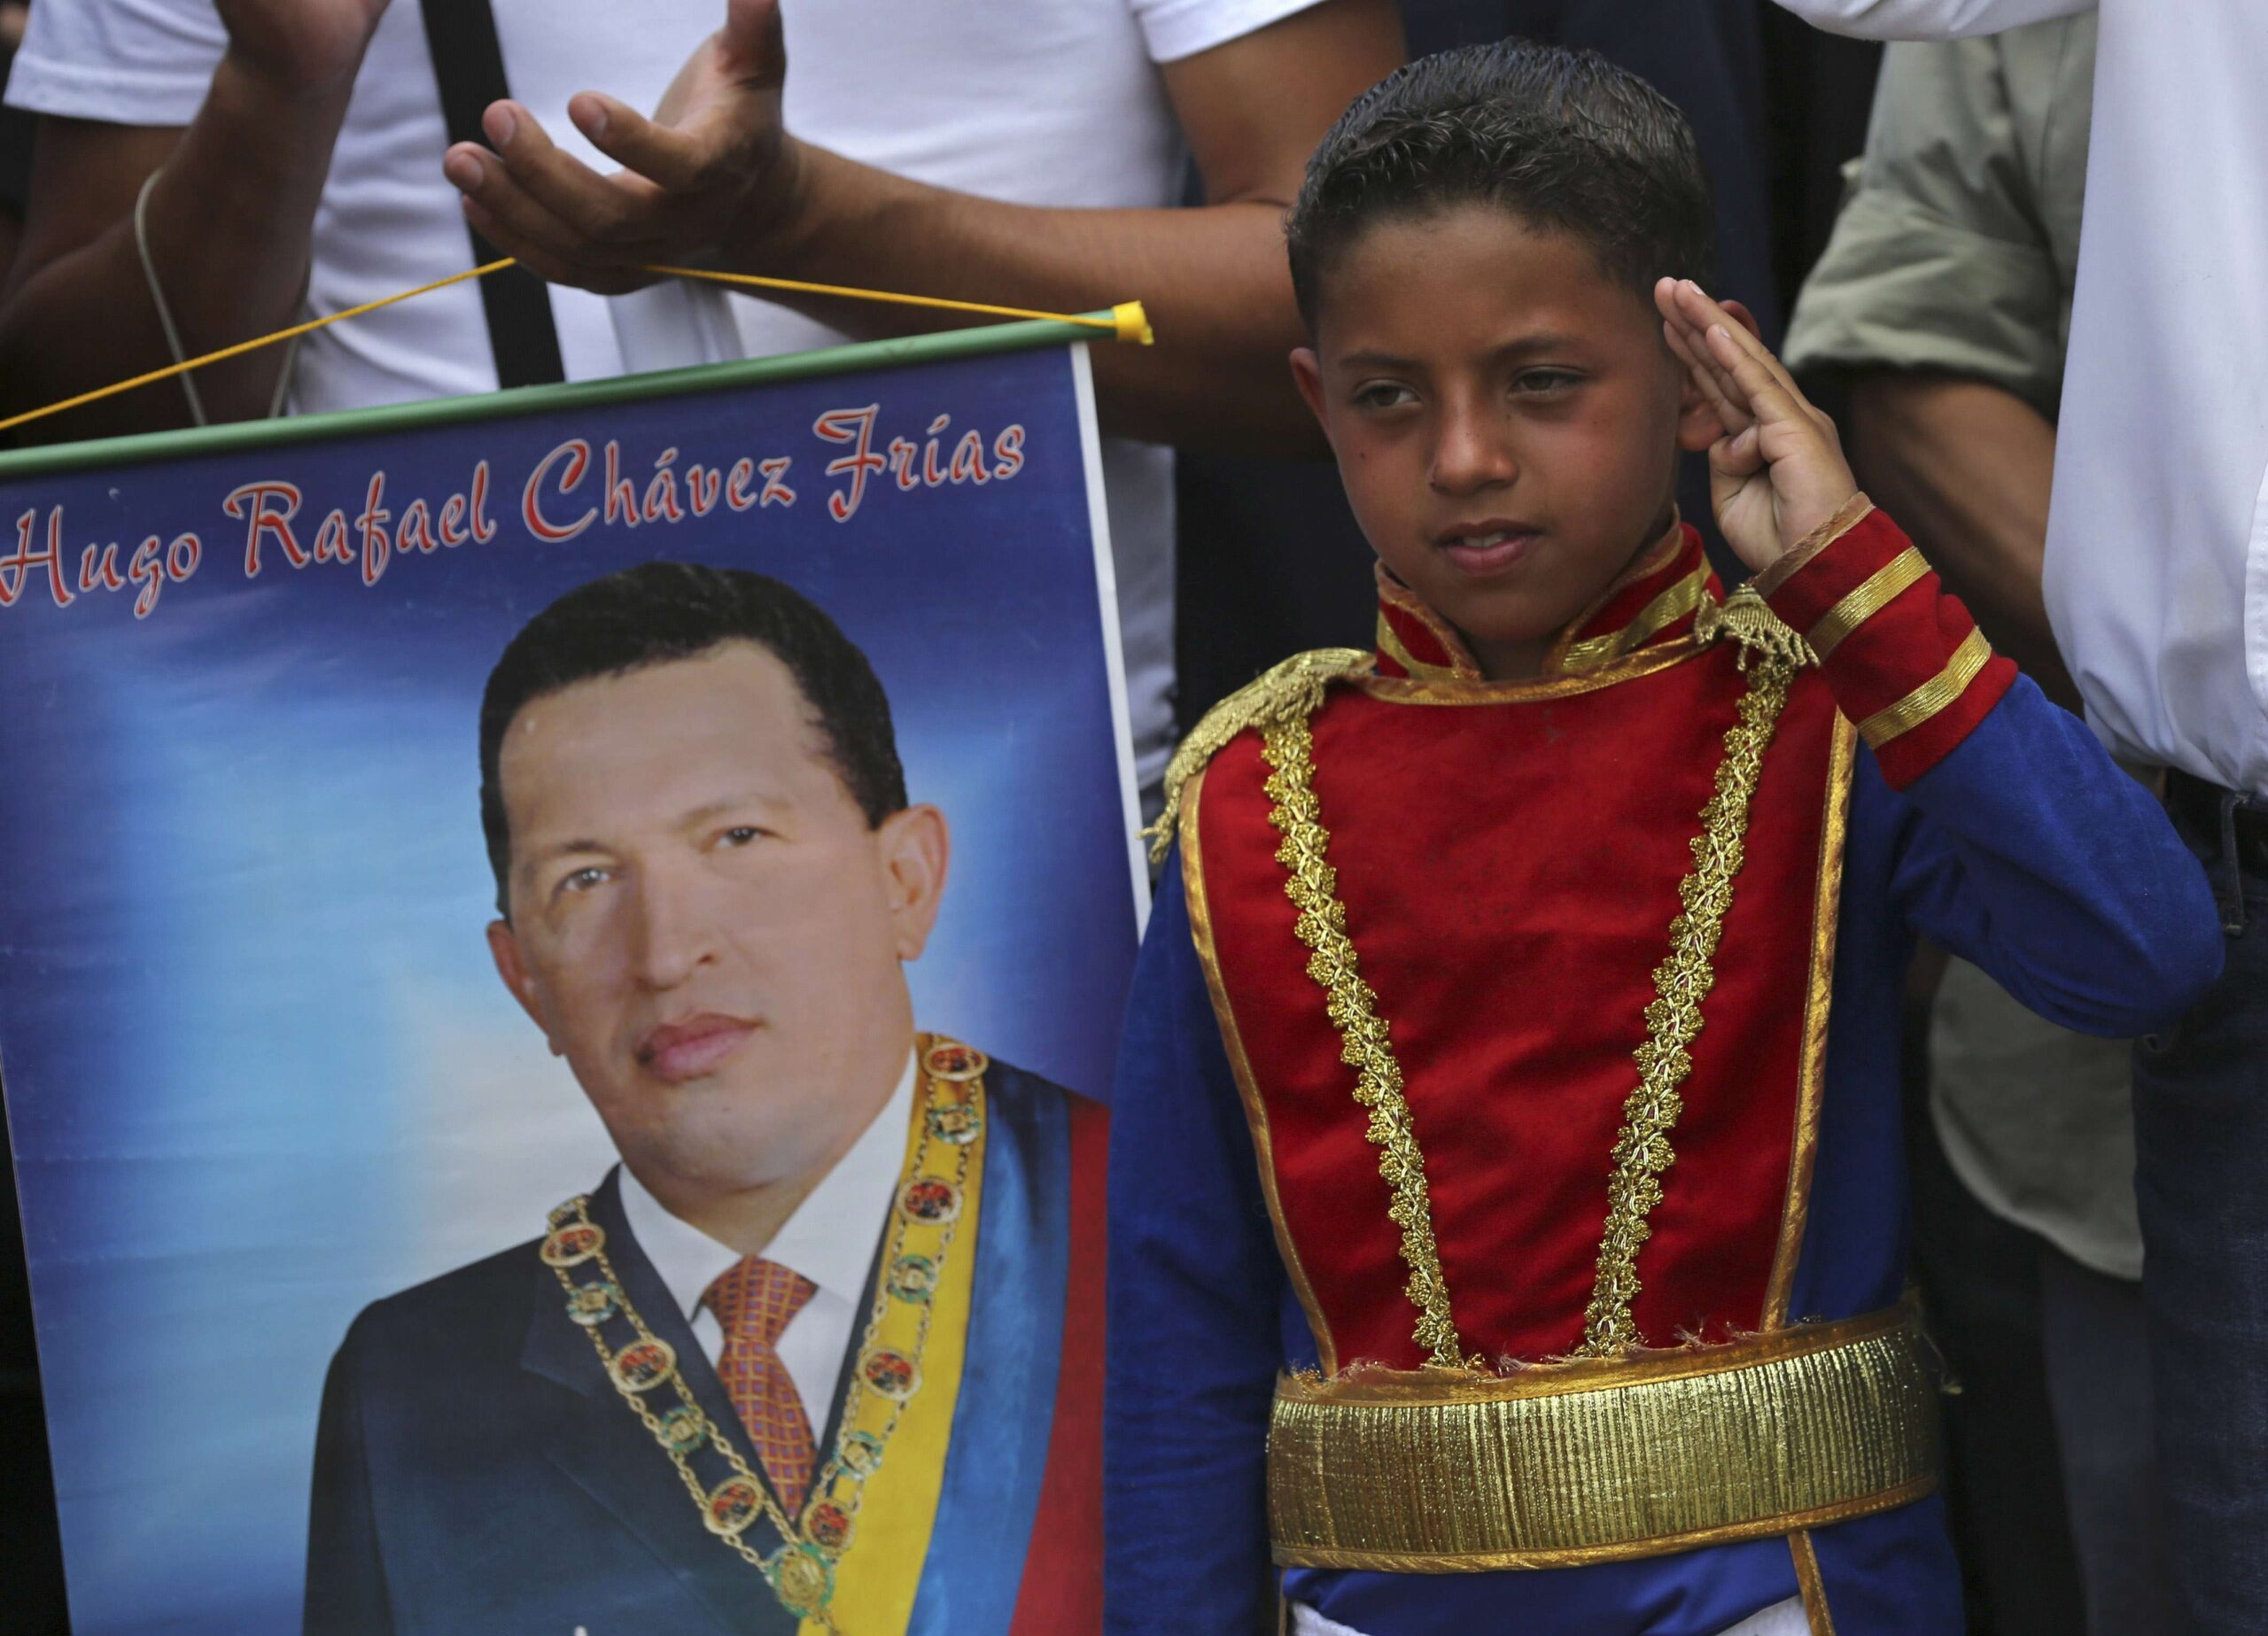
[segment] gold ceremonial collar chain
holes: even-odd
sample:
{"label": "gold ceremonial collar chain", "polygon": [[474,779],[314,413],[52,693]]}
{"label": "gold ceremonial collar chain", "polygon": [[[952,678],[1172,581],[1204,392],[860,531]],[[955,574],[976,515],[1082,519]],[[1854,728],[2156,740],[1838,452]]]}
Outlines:
{"label": "gold ceremonial collar chain", "polygon": [[[628,1299],[606,1252],[604,1230],[588,1218],[588,1196],[579,1196],[551,1212],[539,1254],[562,1283],[569,1317],[587,1334],[610,1383],[674,1466],[710,1531],[759,1570],[788,1612],[835,1632],[829,1611],[838,1562],[849,1546],[867,1481],[880,1469],[892,1433],[920,1387],[922,1357],[973,1166],[981,1164],[986,1116],[983,1052],[949,1040],[923,1037],[920,1043],[925,1095],[891,1215],[892,1230],[856,1362],[847,1384],[834,1448],[810,1486],[800,1519],[789,1516],[727,1433],[707,1415],[679,1368],[675,1348],[655,1334]],[[760,1519],[780,1541],[768,1555],[744,1538]]]}

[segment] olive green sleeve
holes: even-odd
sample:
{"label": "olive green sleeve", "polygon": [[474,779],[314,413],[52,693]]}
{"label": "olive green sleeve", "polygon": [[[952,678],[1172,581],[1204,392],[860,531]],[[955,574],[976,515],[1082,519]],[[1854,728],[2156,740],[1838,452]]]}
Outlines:
{"label": "olive green sleeve", "polygon": [[2041,188],[2019,136],[2022,100],[2047,91],[2041,84],[2011,84],[2008,57],[1996,39],[1893,44],[1886,51],[1866,148],[1827,249],[1799,295],[1787,338],[1786,361],[1796,369],[1913,369],[1955,374],[2001,385],[2053,416],[2061,384],[2069,295],[2043,216]]}

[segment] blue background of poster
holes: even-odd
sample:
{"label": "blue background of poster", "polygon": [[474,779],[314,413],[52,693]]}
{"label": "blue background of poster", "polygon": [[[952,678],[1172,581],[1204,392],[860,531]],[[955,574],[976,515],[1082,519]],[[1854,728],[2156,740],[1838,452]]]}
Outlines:
{"label": "blue background of poster", "polygon": [[[478,825],[475,713],[487,669],[517,627],[559,593],[627,563],[664,556],[761,569],[812,594],[870,655],[890,695],[913,797],[942,805],[954,826],[954,865],[938,930],[912,975],[918,1019],[1080,1090],[1104,1093],[1138,928],[1113,641],[1096,573],[1078,354],[1058,349],[15,481],[0,486],[0,562],[19,548],[17,518],[61,505],[70,589],[84,546],[198,532],[202,560],[138,619],[133,585],[56,606],[43,565],[22,573],[0,618],[0,1051],[19,1173],[75,1628],[84,1636],[158,1630],[245,1636],[297,1630],[309,1465],[322,1370],[346,1323],[365,1302],[535,1234],[544,1208],[596,1182],[612,1152],[580,1093],[499,985],[482,940],[493,892]],[[392,557],[375,587],[350,562],[291,567],[271,539],[255,578],[222,497],[253,477],[297,484],[302,547],[333,506],[353,519],[378,467],[391,512],[463,491],[478,460],[491,462],[490,541]],[[549,515],[570,519],[598,497],[607,438],[642,492],[665,448],[677,469],[786,454],[796,502],[632,528],[601,521],[567,542],[538,542],[520,520],[522,482],[563,438],[596,446],[572,506],[551,491]],[[1012,477],[905,491],[874,476],[847,522],[829,516],[827,465],[851,450],[813,435],[819,415],[872,404],[877,451],[947,416],[940,467],[963,433],[1024,426],[1023,468]]]}

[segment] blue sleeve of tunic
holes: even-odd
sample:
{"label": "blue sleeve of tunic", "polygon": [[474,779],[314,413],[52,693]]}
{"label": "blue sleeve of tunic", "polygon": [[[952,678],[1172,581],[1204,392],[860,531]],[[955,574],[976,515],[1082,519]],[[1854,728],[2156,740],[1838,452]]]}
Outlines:
{"label": "blue sleeve of tunic", "polygon": [[2014,997],[2047,1020],[2082,1033],[2117,1038],[2163,1027],[2218,976],[2224,953],[2218,913],[2203,872],[2150,793],[2116,765],[2080,720],[2047,700],[2029,678],[2020,677],[1963,741],[1899,794],[1888,789],[1870,754],[1861,755],[1854,798],[1890,804],[1897,829],[1891,894],[1914,930],[1986,971]]}
{"label": "blue sleeve of tunic", "polygon": [[1138,959],[1113,1093],[1110,1149],[1107,1397],[1105,1412],[1106,1630],[1112,1636],[1254,1636],[1275,1631],[1274,1583],[1265,1518],[1265,1439],[1275,1377],[1285,1353],[1279,1316],[1287,1294],[1245,1117],[1192,942],[1177,853],[1167,864]]}

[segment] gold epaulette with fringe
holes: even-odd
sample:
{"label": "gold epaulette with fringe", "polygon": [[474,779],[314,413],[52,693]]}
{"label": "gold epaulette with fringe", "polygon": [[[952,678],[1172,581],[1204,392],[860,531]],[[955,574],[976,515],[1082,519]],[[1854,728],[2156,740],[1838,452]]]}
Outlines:
{"label": "gold epaulette with fringe", "polygon": [[1762,596],[1745,585],[1733,592],[1721,606],[1705,600],[1697,613],[1693,634],[1704,645],[1728,639],[1741,647],[1741,669],[1744,671],[1752,655],[1785,664],[1791,671],[1819,663],[1818,658],[1803,637],[1783,622]]}
{"label": "gold epaulette with fringe", "polygon": [[1164,777],[1164,808],[1157,821],[1141,833],[1151,841],[1151,861],[1161,861],[1176,833],[1181,795],[1186,784],[1238,735],[1248,729],[1263,729],[1292,717],[1309,715],[1321,705],[1330,683],[1364,671],[1375,658],[1367,649],[1324,648],[1299,654],[1276,665],[1212,708],[1177,747]]}

